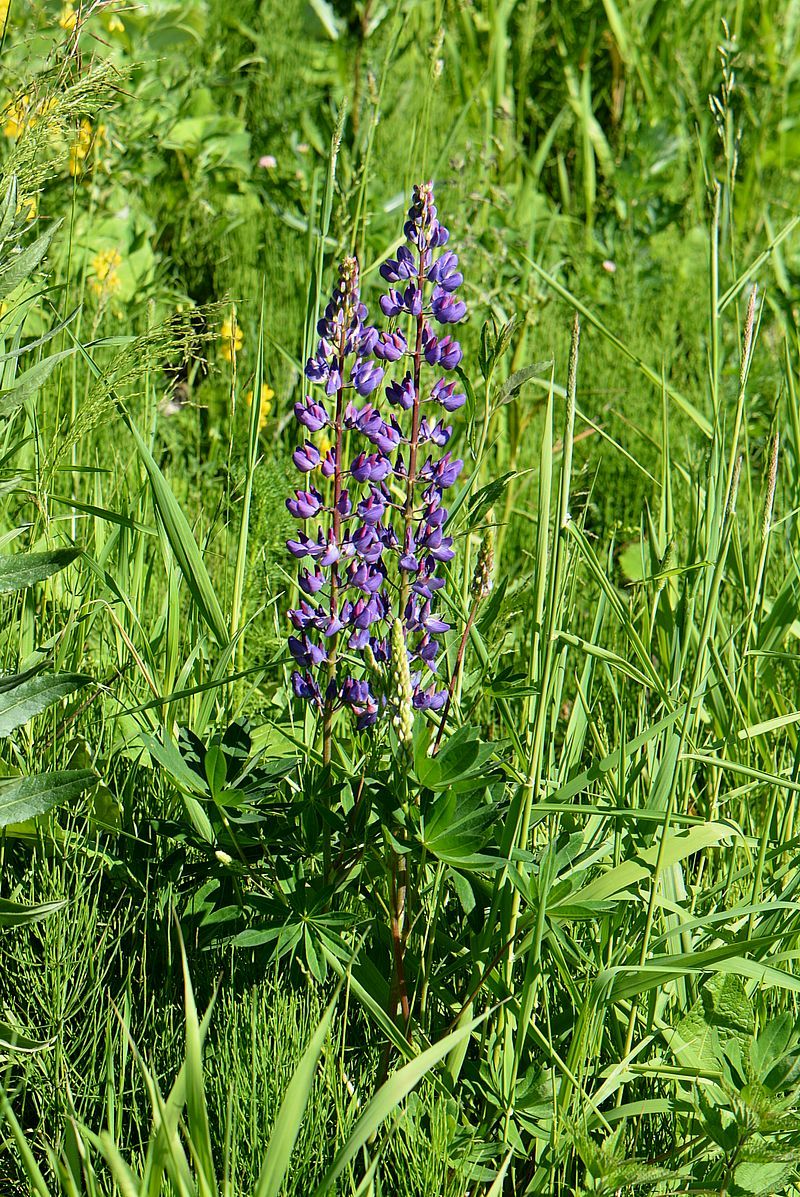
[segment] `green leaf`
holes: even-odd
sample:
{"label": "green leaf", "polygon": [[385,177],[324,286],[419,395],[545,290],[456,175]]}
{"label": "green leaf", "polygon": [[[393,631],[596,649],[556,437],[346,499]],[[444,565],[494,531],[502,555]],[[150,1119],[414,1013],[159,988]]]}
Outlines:
{"label": "green leaf", "polygon": [[31,906],[22,904],[6,899],[0,899],[0,927],[9,927],[20,926],[42,920],[65,905],[65,901],[55,901]]}
{"label": "green leaf", "polygon": [[200,551],[185,515],[168,483],[134,423],[128,418],[127,423],[133,436],[139,453],[150,481],[154,505],[165,530],[171,548],[184,579],[202,616],[220,647],[225,647],[229,639],[227,625],[218,599]]}
{"label": "green leaf", "polygon": [[6,555],[0,555],[0,593],[7,593],[26,588],[51,576],[72,563],[79,554],[79,550],[72,548],[66,548],[46,552]]}
{"label": "green leaf", "polygon": [[448,738],[436,757],[418,757],[415,763],[418,778],[423,785],[430,789],[445,789],[452,785],[483,774],[484,767],[497,751],[497,743],[483,743],[476,728],[466,726],[461,728]]}
{"label": "green leaf", "polygon": [[482,850],[489,837],[489,831],[498,814],[495,807],[482,801],[479,795],[459,797],[452,789],[435,800],[423,819],[420,838],[432,856],[456,868],[481,867],[491,862],[493,858],[483,855]]}
{"label": "green leaf", "polygon": [[40,1051],[48,1046],[47,1041],[37,1040],[31,1038],[9,1023],[0,1021],[0,1048],[14,1052],[32,1053]]}
{"label": "green leaf", "polygon": [[785,1187],[795,1173],[796,1165],[782,1162],[744,1162],[735,1167],[734,1178],[737,1186],[746,1193],[759,1195],[759,1197],[772,1197],[776,1194],[786,1191]]}
{"label": "green leaf", "polygon": [[0,678],[0,737],[8,736],[14,729],[25,723],[53,703],[68,696],[91,681],[88,676],[63,672],[56,674],[39,673],[32,677],[28,675],[16,675],[10,678]]}
{"label": "green leaf", "polygon": [[0,828],[20,822],[42,814],[56,806],[76,799],[97,780],[95,775],[87,770],[53,772],[0,783]]}
{"label": "green leaf", "polygon": [[9,258],[8,263],[0,272],[0,300],[4,299],[23,282],[28,280],[44,258],[52,240],[61,225],[62,221],[58,220],[45,232],[19,253]]}
{"label": "green leaf", "polygon": [[664,1033],[669,1047],[679,1064],[710,1071],[719,1070],[722,1062],[721,1046],[724,1039],[739,1034],[750,1035],[754,1018],[752,1004],[740,979],[732,974],[717,974],[703,986],[700,996],[686,1016],[678,1022],[673,1031]]}
{"label": "green leaf", "polygon": [[204,768],[212,798],[218,800],[222,794],[227,780],[227,761],[225,753],[222,747],[218,745],[212,745],[206,752],[204,762]]}
{"label": "green leaf", "polygon": [[189,1131],[191,1138],[192,1154],[201,1179],[200,1191],[211,1197],[216,1197],[217,1191],[211,1136],[205,1093],[203,1067],[203,1050],[204,1032],[198,1019],[184,945],[181,939],[181,955],[184,978],[186,1099]]}
{"label": "green leaf", "polygon": [[549,361],[532,364],[521,368],[510,375],[494,392],[492,398],[492,404],[495,409],[512,401],[526,382],[533,378],[540,377],[544,371],[550,370],[553,363]]}
{"label": "green leaf", "polygon": [[39,391],[58,363],[62,360],[74,354],[74,349],[67,349],[44,358],[26,370],[17,375],[12,386],[0,390],[0,417],[8,417],[21,407],[25,401]]}

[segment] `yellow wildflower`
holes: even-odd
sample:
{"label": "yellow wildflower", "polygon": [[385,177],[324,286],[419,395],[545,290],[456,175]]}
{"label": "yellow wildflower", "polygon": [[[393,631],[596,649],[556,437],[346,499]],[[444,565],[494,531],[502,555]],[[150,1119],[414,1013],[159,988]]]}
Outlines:
{"label": "yellow wildflower", "polygon": [[72,3],[66,2],[62,8],[58,23],[61,28],[67,31],[71,31],[76,27],[78,16]]}
{"label": "yellow wildflower", "polygon": [[113,11],[107,11],[103,13],[102,18],[106,28],[109,33],[121,33],[125,31],[125,27],[123,22],[117,12]]}
{"label": "yellow wildflower", "polygon": [[26,221],[31,221],[36,217],[38,209],[38,198],[35,196],[29,196],[20,200],[17,207],[17,213],[24,213]]}
{"label": "yellow wildflower", "polygon": [[81,165],[88,156],[94,140],[94,131],[90,121],[83,119],[78,127],[76,140],[70,148],[69,170],[73,176],[80,173]]}
{"label": "yellow wildflower", "polygon": [[240,327],[235,321],[235,316],[225,318],[222,324],[220,334],[223,342],[222,347],[222,356],[227,362],[232,362],[235,355],[241,350],[244,338]]}
{"label": "yellow wildflower", "polygon": [[333,442],[327,434],[323,432],[317,444],[317,447],[321,457],[325,457],[329,453],[333,446]]}
{"label": "yellow wildflower", "polygon": [[10,139],[15,140],[21,136],[27,124],[27,111],[30,100],[30,95],[24,95],[6,110],[5,115],[4,135]]}
{"label": "yellow wildflower", "polygon": [[115,247],[98,252],[92,259],[90,264],[93,274],[89,281],[90,286],[97,296],[106,296],[118,290],[121,284],[117,271],[122,262],[122,257]]}
{"label": "yellow wildflower", "polygon": [[10,0],[0,0],[0,34],[4,33],[8,19]]}
{"label": "yellow wildflower", "polygon": [[[259,431],[263,431],[266,425],[273,406],[272,400],[274,399],[275,393],[273,389],[266,383],[262,383],[261,388],[261,396],[259,418]],[[251,389],[246,396],[246,403],[251,407],[253,400],[253,392]]]}

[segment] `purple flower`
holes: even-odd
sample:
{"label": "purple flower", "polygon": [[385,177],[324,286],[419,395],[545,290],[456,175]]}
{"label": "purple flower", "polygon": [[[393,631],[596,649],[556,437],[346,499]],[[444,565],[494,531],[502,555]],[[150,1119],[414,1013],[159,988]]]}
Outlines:
{"label": "purple flower", "polygon": [[354,368],[351,374],[351,380],[354,387],[360,395],[367,396],[378,387],[383,378],[384,370],[373,363],[361,360]]}
{"label": "purple flower", "polygon": [[302,640],[290,635],[287,642],[290,652],[299,665],[305,668],[317,666],[326,660],[325,651],[319,646],[315,644],[305,635]]}
{"label": "purple flower", "polygon": [[440,378],[434,385],[431,392],[430,399],[438,403],[448,412],[452,412],[463,406],[466,401],[466,394],[455,392],[456,383],[452,381],[448,382]]}
{"label": "purple flower", "polygon": [[305,374],[308,379],[313,382],[318,383],[326,381],[328,376],[330,367],[324,355],[318,354],[317,356],[308,358],[305,368]]}
{"label": "purple flower", "polygon": [[319,568],[316,568],[315,573],[311,574],[307,569],[301,572],[298,577],[298,583],[301,589],[307,594],[312,596],[318,593],[325,583],[325,579]]}
{"label": "purple flower", "polygon": [[463,301],[455,299],[453,295],[438,286],[433,293],[431,301],[431,309],[434,316],[439,322],[444,324],[460,322],[466,314],[466,305]]}
{"label": "purple flower", "polygon": [[413,380],[407,373],[401,381],[394,381],[386,387],[385,392],[386,398],[390,404],[400,407],[404,410],[409,410],[413,406],[415,395]]}
{"label": "purple flower", "polygon": [[293,460],[298,470],[305,472],[309,472],[315,469],[320,463],[320,455],[318,449],[311,442],[306,442],[303,446],[296,449],[293,455]]}
{"label": "purple flower", "polygon": [[381,454],[366,454],[362,452],[351,463],[350,474],[359,482],[379,482],[386,478],[391,470],[391,462]]}
{"label": "purple flower", "polygon": [[390,318],[398,316],[403,310],[404,301],[402,295],[396,290],[392,288],[387,295],[381,297],[379,302],[381,309],[385,316]]}
{"label": "purple flower", "polygon": [[290,513],[296,518],[303,520],[312,518],[318,514],[323,504],[322,496],[316,490],[306,491],[297,490],[295,499],[286,499],[286,506]]}
{"label": "purple flower", "polygon": [[437,711],[442,709],[447,699],[447,690],[436,690],[433,683],[426,691],[418,687],[412,699],[414,709],[421,710],[432,710]]}
{"label": "purple flower", "polygon": [[[420,408],[423,395],[449,413],[463,406],[467,397],[443,377],[428,380],[428,368],[450,373],[462,363],[462,346],[450,335],[436,335],[429,320],[454,325],[466,315],[466,305],[455,296],[463,281],[456,252],[445,250],[450,234],[439,218],[432,183],[415,186],[404,229],[406,241],[379,269],[390,290],[378,300],[384,317],[404,326],[375,329],[360,298],[357,263],[351,258],[342,263],[337,285],[318,322],[318,344],[306,367],[306,376],[332,397],[326,404],[307,396],[294,406],[298,424],[312,433],[328,427],[330,441],[340,446],[346,433],[350,469],[331,446],[324,454],[307,440],[292,456],[302,474],[317,469],[333,485],[299,488],[287,501],[287,508],[299,521],[322,521],[313,536],[301,531],[286,543],[290,553],[315,564],[299,571],[298,584],[304,596],[289,617],[298,635],[289,638],[289,648],[299,667],[292,677],[294,693],[326,711],[325,728],[331,727],[328,715],[339,706],[351,710],[359,729],[372,727],[385,709],[391,711],[389,631],[399,615],[412,672],[413,703],[418,711],[442,710],[448,695],[434,680],[440,650],[439,639],[451,626],[438,615],[436,597],[445,580],[436,571],[454,556],[453,539],[446,534],[447,510],[442,504],[442,493],[455,483],[464,463],[444,451],[454,431],[440,419],[424,417]],[[409,357],[417,344],[423,353],[400,378],[385,380],[385,367]],[[350,389],[371,400],[359,406],[345,398]],[[348,674],[341,675],[342,649],[348,652]]]}
{"label": "purple flower", "polygon": [[374,355],[383,361],[396,362],[408,350],[406,339],[402,331],[398,330],[392,332],[382,332],[374,345]]}
{"label": "purple flower", "polygon": [[416,272],[416,266],[411,252],[404,246],[400,246],[397,252],[397,259],[387,259],[380,268],[380,274],[387,281],[393,283],[412,278]]}
{"label": "purple flower", "polygon": [[454,340],[450,335],[447,335],[439,340],[439,349],[441,355],[439,361],[440,366],[446,370],[454,370],[461,362],[463,355],[461,347],[458,341]]}
{"label": "purple flower", "polygon": [[378,329],[373,326],[365,326],[361,331],[358,342],[357,352],[359,357],[364,357],[368,356],[374,352],[379,336]]}
{"label": "purple flower", "polygon": [[453,485],[463,468],[463,461],[459,459],[452,460],[448,451],[441,460],[435,464],[430,456],[420,470],[420,477],[432,480],[439,489],[444,490]]}
{"label": "purple flower", "polygon": [[321,699],[319,688],[316,682],[308,672],[302,675],[297,671],[293,671],[291,678],[294,692],[297,697],[319,703]]}
{"label": "purple flower", "polygon": [[457,271],[458,257],[451,251],[447,251],[434,262],[428,273],[428,278],[437,283],[441,289],[447,292],[454,292],[463,282],[463,275]]}
{"label": "purple flower", "polygon": [[343,384],[341,372],[337,364],[329,367],[327,378],[325,385],[326,394],[330,396],[334,394],[341,389]]}
{"label": "purple flower", "polygon": [[431,426],[426,418],[423,418],[420,424],[419,435],[419,440],[421,444],[429,441],[441,447],[445,446],[452,435],[452,427],[445,427],[440,419],[435,425]]}
{"label": "purple flower", "polygon": [[416,317],[421,316],[423,305],[423,300],[421,288],[411,284],[405,290],[403,298],[403,302],[405,309],[411,316]]}
{"label": "purple flower", "polygon": [[320,404],[313,401],[308,395],[303,401],[295,404],[294,409],[296,418],[298,422],[312,432],[318,431],[329,423],[329,417],[324,407]]}

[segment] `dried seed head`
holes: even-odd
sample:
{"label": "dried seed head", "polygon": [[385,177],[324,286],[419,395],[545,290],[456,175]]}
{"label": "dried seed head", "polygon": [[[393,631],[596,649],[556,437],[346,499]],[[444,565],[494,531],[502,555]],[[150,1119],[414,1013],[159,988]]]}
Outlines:
{"label": "dried seed head", "polygon": [[743,386],[746,378],[752,352],[756,310],[757,288],[755,284],[751,290],[747,310],[744,329],[742,356],[740,374],[740,385]]}
{"label": "dried seed head", "polygon": [[394,706],[395,710],[392,721],[401,745],[407,749],[411,747],[413,723],[412,688],[408,659],[402,622],[399,618],[395,618],[392,625],[391,638],[391,670]]}
{"label": "dried seed head", "polygon": [[659,572],[657,586],[657,592],[659,593],[664,589],[669,573],[672,569],[675,556],[675,542],[674,537],[669,540],[663,556],[659,564]]}
{"label": "dried seed head", "polygon": [[472,580],[471,591],[474,598],[478,601],[487,597],[491,591],[493,584],[494,550],[494,533],[492,525],[487,525],[482,539],[477,561]]}
{"label": "dried seed head", "polygon": [[769,457],[768,461],[767,482],[765,501],[762,523],[762,539],[767,539],[771,526],[777,478],[779,454],[779,433],[776,431],[771,440]]}

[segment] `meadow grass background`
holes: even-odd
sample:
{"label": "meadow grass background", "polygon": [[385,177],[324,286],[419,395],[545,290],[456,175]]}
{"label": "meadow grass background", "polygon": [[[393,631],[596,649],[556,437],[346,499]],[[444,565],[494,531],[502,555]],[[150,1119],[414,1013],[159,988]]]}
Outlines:
{"label": "meadow grass background", "polygon": [[[383,1067],[389,949],[373,866],[350,864],[330,893],[319,865],[326,833],[347,856],[347,780],[360,749],[343,741],[336,771],[320,783],[311,724],[292,708],[285,652],[292,416],[319,306],[343,254],[358,252],[368,301],[378,300],[377,265],[395,246],[412,183],[431,177],[466,278],[465,372],[474,392],[456,427],[472,486],[456,517],[451,662],[468,612],[470,579],[486,518],[496,525],[495,592],[475,621],[454,722],[479,728],[486,769],[454,778],[453,836],[421,865],[416,962],[430,989],[413,1050],[441,1040],[459,1018],[489,1016],[363,1143],[330,1191],[352,1194],[792,1193],[800,1151],[797,868],[800,411],[798,404],[798,150],[800,146],[800,4],[475,0],[201,2],[66,6],[11,0],[0,58],[5,98],[3,177],[18,180],[21,245],[59,224],[45,259],[4,298],[0,395],[3,552],[80,549],[69,569],[3,600],[2,668],[15,673],[49,662],[94,681],[3,739],[3,775],[89,767],[98,783],[78,800],[6,828],[0,841],[2,897],[59,906],[27,927],[1,926],[0,1006],[4,1022],[41,1046],[0,1048],[7,1117],[0,1138],[0,1192],[259,1195],[257,1179],[281,1097],[334,992],[335,960],[361,953],[336,1003],[281,1193],[312,1193],[372,1098]],[[148,1135],[162,1116],[148,1081],[168,1092],[184,1060],[196,1095],[170,1141],[189,1161],[146,1185]],[[244,808],[209,801],[202,755],[227,729],[228,780],[250,765]],[[180,928],[200,1014],[216,992],[202,1075],[190,1056]],[[573,441],[566,389],[574,309],[582,319]],[[23,369],[63,351],[39,379],[19,388]],[[70,316],[54,340],[17,354]],[[262,420],[252,419],[253,394],[264,381]],[[524,834],[511,817],[531,801]]]}

